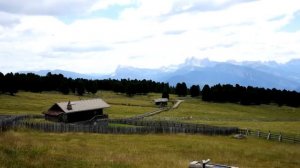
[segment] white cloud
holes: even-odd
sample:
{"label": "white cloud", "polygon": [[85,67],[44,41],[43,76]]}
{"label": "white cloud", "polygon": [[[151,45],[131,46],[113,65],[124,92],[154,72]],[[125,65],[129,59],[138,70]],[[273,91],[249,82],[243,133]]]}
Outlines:
{"label": "white cloud", "polygon": [[[140,0],[109,0],[93,1],[93,4],[78,0],[73,2],[67,1],[43,1],[36,4],[31,3],[22,7],[24,4],[13,7],[16,1],[6,2],[6,6],[0,8],[0,70],[5,72],[34,69],[62,69],[83,72],[110,73],[119,65],[125,65],[150,68],[155,68],[183,62],[187,57],[208,58],[219,61],[234,60],[240,61],[247,60],[273,60],[281,62],[300,57],[300,32],[281,32],[280,29],[291,21],[294,13],[300,10],[300,1],[292,0],[288,2],[277,0],[251,1],[247,0],[225,0],[219,1],[195,0],[191,1],[171,0],[158,1]],[[89,13],[110,8],[114,5],[124,6],[118,19],[99,17],[87,17]],[[66,24],[56,16],[60,14],[67,14],[68,8],[65,13],[61,7],[75,7],[71,12],[69,17],[81,15],[73,11],[81,11],[85,17],[76,19],[71,23]],[[41,5],[41,9],[36,7],[37,4]],[[57,11],[53,10],[58,4]]]}
{"label": "white cloud", "polygon": [[84,12],[92,6],[93,4],[97,2],[97,0],[88,0],[90,1],[82,0],[32,0],[28,1],[12,0],[6,1],[8,0],[1,0],[0,3],[0,11],[4,11],[10,13],[20,14],[39,15],[63,15],[74,14]]}
{"label": "white cloud", "polygon": [[0,26],[8,28],[7,27],[9,28],[19,23],[19,17],[15,15],[4,12],[1,12],[0,10]]}
{"label": "white cloud", "polygon": [[115,5],[117,5],[121,6],[133,4],[135,2],[132,0],[101,0],[91,6],[88,11],[91,12],[93,12],[99,10],[103,10]]}

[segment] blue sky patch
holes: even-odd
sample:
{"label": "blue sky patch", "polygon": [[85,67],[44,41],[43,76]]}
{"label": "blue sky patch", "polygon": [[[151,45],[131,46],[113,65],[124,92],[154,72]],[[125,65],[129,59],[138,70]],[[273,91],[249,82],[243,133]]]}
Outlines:
{"label": "blue sky patch", "polygon": [[279,15],[281,16],[277,16],[270,19],[267,21],[277,21],[285,18],[287,16],[285,15]]}
{"label": "blue sky patch", "polygon": [[101,10],[96,11],[92,13],[89,17],[94,18],[102,17],[107,18],[114,19],[118,19],[118,18],[120,14],[127,6],[115,5],[108,7],[107,9]]}
{"label": "blue sky patch", "polygon": [[281,28],[281,31],[290,32],[296,32],[300,30],[300,11],[299,11],[295,13],[293,18],[288,24]]}
{"label": "blue sky patch", "polygon": [[59,17],[59,19],[63,21],[64,23],[69,24],[76,20],[81,19],[85,19],[102,18],[107,18],[115,20],[119,18],[120,13],[125,9],[129,7],[134,7],[131,5],[114,5],[102,10],[99,10],[95,11],[88,15],[68,15]]}

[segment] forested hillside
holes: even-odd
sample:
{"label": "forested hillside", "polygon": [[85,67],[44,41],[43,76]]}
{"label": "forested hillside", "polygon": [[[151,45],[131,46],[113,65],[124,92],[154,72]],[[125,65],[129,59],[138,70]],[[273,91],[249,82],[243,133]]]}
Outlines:
{"label": "forested hillside", "polygon": [[114,79],[91,80],[79,78],[75,79],[65,77],[61,74],[53,74],[49,73],[45,76],[41,76],[31,73],[24,74],[20,73],[10,73],[4,74],[0,72],[0,93],[7,93],[11,95],[15,94],[20,90],[33,92],[52,91],[57,91],[66,94],[76,94],[80,96],[86,93],[90,93],[94,94],[99,90],[106,90],[113,91],[117,93],[123,93],[132,96],[136,94],[146,94],[150,92],[158,93],[162,93],[163,97],[168,97],[168,93],[174,93],[180,96],[184,97],[188,95],[195,97],[201,96],[202,100],[206,101],[223,103],[227,102],[232,103],[238,103],[244,105],[254,105],[275,103],[280,106],[285,105],[295,107],[300,107],[300,93],[293,91],[261,88],[250,86],[241,86],[238,84],[234,85],[228,84],[222,85],[220,84],[212,86],[206,85],[201,90],[199,85],[192,85],[189,89],[185,82],[177,83],[176,86],[170,86],[168,83],[152,81],[153,80],[121,79],[120,80]]}

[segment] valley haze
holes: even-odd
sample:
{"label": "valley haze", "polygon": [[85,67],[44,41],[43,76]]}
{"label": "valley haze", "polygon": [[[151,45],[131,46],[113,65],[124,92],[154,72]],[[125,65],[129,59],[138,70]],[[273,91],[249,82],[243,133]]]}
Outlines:
{"label": "valley haze", "polygon": [[295,59],[286,63],[266,62],[251,61],[243,62],[230,61],[226,62],[221,62],[211,61],[208,59],[187,58],[184,63],[178,65],[174,65],[157,69],[153,69],[139,68],[127,66],[118,66],[114,73],[110,74],[86,74],[61,70],[51,70],[29,71],[21,71],[18,73],[29,73],[29,72],[44,76],[49,72],[56,74],[62,74],[66,77],[73,78],[96,79],[105,79],[109,78],[116,79],[145,79],[163,82],[167,82],[171,85],[175,86],[179,82],[185,82],[189,86],[194,84],[198,84],[202,87],[206,84],[212,85],[219,84],[238,84],[244,86],[252,86],[259,87],[283,89],[300,91],[300,59]]}

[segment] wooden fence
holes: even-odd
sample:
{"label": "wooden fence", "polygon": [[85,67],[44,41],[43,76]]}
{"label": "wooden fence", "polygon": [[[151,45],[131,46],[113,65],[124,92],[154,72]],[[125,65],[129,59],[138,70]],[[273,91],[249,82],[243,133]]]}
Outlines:
{"label": "wooden fence", "polygon": [[108,104],[113,105],[129,106],[142,107],[156,107],[153,105],[141,105],[126,103],[121,103],[107,102]]}
{"label": "wooden fence", "polygon": [[0,132],[3,132],[13,127],[20,121],[26,118],[33,117],[35,116],[24,115],[20,115],[18,116],[1,116],[0,121]]}
{"label": "wooden fence", "polygon": [[[159,133],[185,133],[196,134],[219,135],[228,135],[238,133],[239,129],[235,127],[218,127],[199,124],[191,124],[174,122],[160,121],[129,120],[107,120],[97,121],[96,125],[90,124],[76,124],[54,123],[43,123],[45,122],[37,123],[33,122],[23,119],[36,118],[43,118],[39,115],[23,115],[21,116],[11,116],[0,119],[0,132],[6,131],[11,128],[23,127],[35,129],[44,131],[49,132],[83,132],[106,133],[131,134],[138,133],[136,134]],[[132,127],[112,126],[104,126],[108,124],[100,124],[103,123],[115,123],[133,125]]]}
{"label": "wooden fence", "polygon": [[220,127],[207,125],[201,124],[184,123],[169,121],[160,121],[140,120],[136,120],[110,119],[109,122],[112,123],[116,123],[132,125],[138,126],[151,127],[171,128],[177,128],[186,129],[190,130],[190,133],[197,133],[213,135],[227,135],[234,134],[239,132],[239,128],[235,127]]}
{"label": "wooden fence", "polygon": [[263,132],[259,130],[241,129],[239,130],[240,134],[242,134],[248,136],[255,136],[255,137],[264,139],[269,140],[281,142],[294,143],[300,143],[300,138],[295,136],[288,135],[279,133],[271,133],[270,131],[268,132]]}
{"label": "wooden fence", "polygon": [[144,114],[140,114],[132,117],[121,119],[122,120],[126,120],[131,121],[135,120],[133,121],[144,119],[146,117],[152,116],[160,113],[164,111],[167,111],[171,109],[167,107],[163,108],[160,108],[154,111],[145,113]]}
{"label": "wooden fence", "polygon": [[238,131],[238,128],[232,129],[234,128],[212,127],[194,127],[190,126],[184,127],[175,127],[156,125],[149,126],[130,127],[114,126],[92,125],[79,125],[75,124],[53,123],[36,123],[25,121],[20,121],[15,127],[22,127],[34,129],[43,131],[48,132],[80,132],[101,133],[124,134],[137,134],[160,133],[172,134],[181,133],[198,134],[219,135],[227,135],[239,132]]}
{"label": "wooden fence", "polygon": [[[197,134],[216,135],[228,135],[235,134],[239,133],[248,136],[254,136],[263,139],[282,142],[295,143],[300,143],[300,138],[295,136],[288,135],[279,133],[263,132],[259,130],[241,129],[234,127],[220,127],[201,124],[183,123],[168,121],[159,121],[141,120],[119,119],[108,119],[100,121],[95,124],[71,124],[59,123],[33,122],[23,119],[36,118],[44,118],[40,115],[22,115],[18,116],[0,116],[0,132],[6,131],[11,128],[23,127],[28,128],[39,130],[47,132],[80,132],[101,133],[124,134],[137,134],[160,133],[172,134],[181,133]],[[114,123],[132,125],[131,127],[115,126],[107,126],[106,122],[107,123]],[[104,124],[100,124],[103,122]]]}

